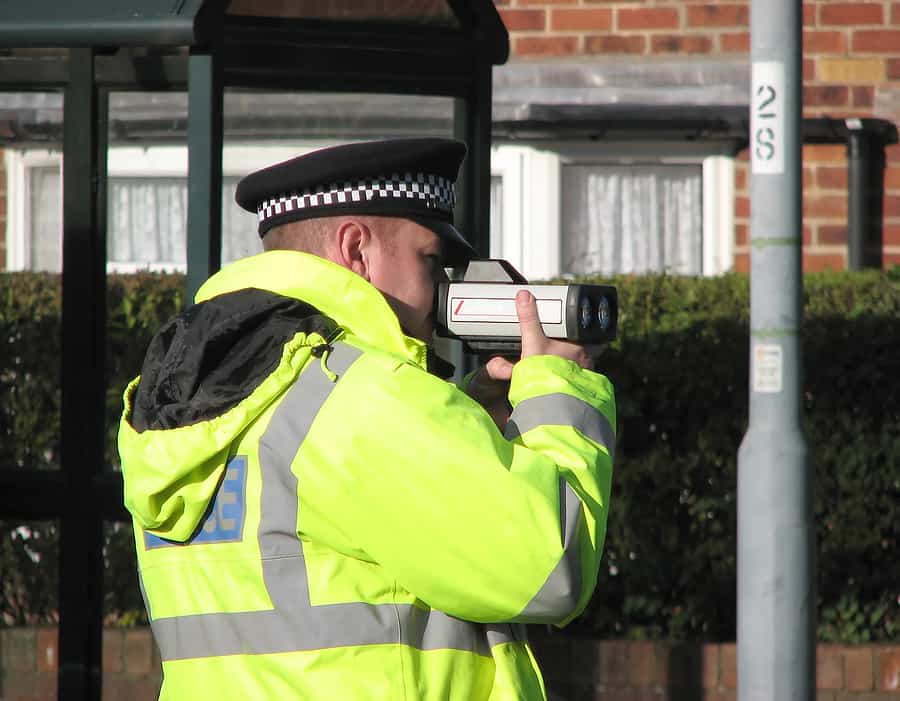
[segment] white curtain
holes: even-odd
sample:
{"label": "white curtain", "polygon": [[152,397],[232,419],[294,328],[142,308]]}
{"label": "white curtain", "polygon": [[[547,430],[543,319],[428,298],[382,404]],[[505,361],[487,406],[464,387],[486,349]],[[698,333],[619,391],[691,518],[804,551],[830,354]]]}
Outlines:
{"label": "white curtain", "polygon": [[700,166],[637,165],[633,166],[592,165],[564,165],[562,169],[561,216],[561,234],[562,272],[577,274],[599,273],[605,275],[624,273],[667,272],[677,274],[701,274],[702,267],[702,175]]}
{"label": "white curtain", "polygon": [[29,243],[30,247],[28,262],[29,269],[39,271],[60,272],[62,255],[61,246],[61,177],[58,167],[35,167],[28,170]]}
{"label": "white curtain", "polygon": [[187,187],[182,179],[156,179],[128,178],[124,179],[109,179],[108,237],[107,248],[109,261],[120,263],[185,265],[186,259]]}
{"label": "white curtain", "polygon": [[[108,186],[108,229],[107,256],[109,262],[144,267],[183,268],[186,263],[187,187],[185,178],[110,178]],[[61,268],[61,225],[60,212],[61,192],[59,171],[55,168],[32,168],[29,173],[30,269],[59,272]],[[258,236],[256,215],[243,210],[233,201],[237,178],[226,178],[223,184],[222,223],[222,264],[262,251],[262,246]]]}

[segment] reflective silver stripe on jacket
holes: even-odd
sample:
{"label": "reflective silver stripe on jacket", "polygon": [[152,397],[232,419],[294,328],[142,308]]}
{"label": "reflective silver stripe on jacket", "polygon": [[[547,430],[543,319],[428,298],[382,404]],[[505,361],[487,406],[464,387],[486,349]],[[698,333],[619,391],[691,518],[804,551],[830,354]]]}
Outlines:
{"label": "reflective silver stripe on jacket", "polygon": [[[369,604],[361,602],[312,606],[310,598],[302,543],[297,536],[298,512],[298,481],[290,466],[317,413],[336,385],[312,365],[303,372],[279,404],[258,446],[261,475],[261,518],[258,533],[264,582],[274,609],[263,611],[199,614],[153,619],[151,625],[163,661],[240,654],[267,654],[372,644],[405,644],[421,650],[456,649],[489,656],[491,646],[516,640],[509,624],[483,625],[459,620],[441,612],[404,604]],[[338,343],[327,359],[329,369],[341,377],[362,352],[349,345]]]}
{"label": "reflective silver stripe on jacket", "polygon": [[[582,520],[582,503],[572,486],[561,477],[559,481],[560,523],[563,551],[561,558],[538,592],[515,620],[526,623],[541,623],[556,622],[574,612],[582,593],[582,572],[578,533]],[[615,433],[605,416],[594,407],[580,399],[564,393],[555,393],[531,398],[520,402],[512,413],[504,433],[507,439],[511,440],[540,425],[564,425],[574,427],[583,435],[607,449],[611,458],[615,445]]]}

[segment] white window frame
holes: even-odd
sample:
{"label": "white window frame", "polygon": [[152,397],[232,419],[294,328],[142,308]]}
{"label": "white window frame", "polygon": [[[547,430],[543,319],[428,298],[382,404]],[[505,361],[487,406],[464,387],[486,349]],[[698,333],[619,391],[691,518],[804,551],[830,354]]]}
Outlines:
{"label": "white window frame", "polygon": [[539,146],[499,145],[492,149],[492,175],[501,176],[503,183],[503,230],[497,250],[492,246],[491,256],[506,258],[529,279],[541,280],[560,276],[561,224],[560,195],[561,168],[565,164],[608,164],[612,165],[659,164],[700,165],[702,173],[702,276],[716,276],[734,268],[734,159],[716,142],[546,142]]}
{"label": "white window frame", "polygon": [[[34,149],[23,150],[5,149],[4,155],[7,183],[7,219],[6,234],[7,252],[6,269],[10,271],[30,269],[31,260],[30,239],[30,183],[29,170],[38,167],[62,167],[62,154],[58,151]],[[171,146],[143,147],[121,146],[110,147],[107,158],[107,177],[158,178],[173,177],[186,178],[188,171],[188,149],[185,145]],[[253,171],[328,145],[333,142],[280,142],[276,144],[240,145],[226,145],[223,149],[223,177],[241,177]],[[107,272],[132,273],[141,270],[185,272],[186,266],[182,263],[161,261],[153,263],[139,262],[107,262]],[[62,196],[59,200],[60,221],[62,222]]]}

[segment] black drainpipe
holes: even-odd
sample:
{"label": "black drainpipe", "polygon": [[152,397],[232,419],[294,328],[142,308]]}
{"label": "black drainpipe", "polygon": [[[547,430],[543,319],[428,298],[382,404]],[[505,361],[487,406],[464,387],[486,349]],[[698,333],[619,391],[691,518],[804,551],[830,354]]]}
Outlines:
{"label": "black drainpipe", "polygon": [[848,175],[848,270],[854,271],[869,268],[882,269],[883,218],[883,203],[885,152],[881,135],[861,128],[854,128],[848,123],[849,130],[847,143]]}

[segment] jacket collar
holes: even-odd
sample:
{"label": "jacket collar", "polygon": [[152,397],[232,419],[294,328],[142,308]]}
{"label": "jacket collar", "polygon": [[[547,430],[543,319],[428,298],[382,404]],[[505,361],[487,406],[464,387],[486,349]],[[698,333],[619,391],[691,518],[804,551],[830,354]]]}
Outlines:
{"label": "jacket collar", "polygon": [[304,301],[336,321],[346,332],[367,344],[404,357],[426,369],[427,344],[403,333],[396,315],[380,292],[370,283],[355,273],[328,260],[298,251],[277,250],[242,259],[225,267],[202,285],[195,298],[198,303],[228,292],[246,288],[255,288]]}

